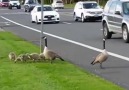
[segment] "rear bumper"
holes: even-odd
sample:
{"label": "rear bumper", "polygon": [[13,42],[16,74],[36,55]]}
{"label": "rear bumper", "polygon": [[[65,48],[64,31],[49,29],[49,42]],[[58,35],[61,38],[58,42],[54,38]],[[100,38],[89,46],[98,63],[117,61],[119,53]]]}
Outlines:
{"label": "rear bumper", "polygon": [[0,6],[3,7],[8,7],[10,5],[6,4],[1,4]]}
{"label": "rear bumper", "polygon": [[86,16],[85,18],[87,19],[94,20],[102,20],[102,16]]}

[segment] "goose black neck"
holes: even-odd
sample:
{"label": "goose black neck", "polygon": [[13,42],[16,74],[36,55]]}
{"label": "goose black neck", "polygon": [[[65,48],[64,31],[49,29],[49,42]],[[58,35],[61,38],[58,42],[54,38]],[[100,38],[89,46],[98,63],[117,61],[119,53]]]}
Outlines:
{"label": "goose black neck", "polygon": [[47,48],[47,38],[45,38],[45,45]]}
{"label": "goose black neck", "polygon": [[105,49],[105,39],[103,39],[103,49]]}

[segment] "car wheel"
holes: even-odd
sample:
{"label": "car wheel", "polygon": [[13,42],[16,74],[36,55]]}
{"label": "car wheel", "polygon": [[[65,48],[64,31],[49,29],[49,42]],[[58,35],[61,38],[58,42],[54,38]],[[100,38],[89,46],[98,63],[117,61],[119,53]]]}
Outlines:
{"label": "car wheel", "polygon": [[36,17],[36,23],[39,24],[37,16]]}
{"label": "car wheel", "polygon": [[81,21],[84,22],[85,22],[85,19],[83,13],[81,16]]}
{"label": "car wheel", "polygon": [[76,18],[76,14],[75,12],[73,16],[74,20],[74,21],[78,21],[77,16]]}
{"label": "car wheel", "polygon": [[112,37],[112,33],[110,32],[109,31],[109,30],[106,23],[104,23],[103,26],[103,35],[105,39],[110,39]]}
{"label": "car wheel", "polygon": [[18,6],[17,9],[21,9],[21,6]]}
{"label": "car wheel", "polygon": [[126,25],[124,25],[122,29],[122,36],[125,43],[129,43],[129,36],[128,29]]}
{"label": "car wheel", "polygon": [[31,15],[31,22],[34,23],[35,23],[35,20],[34,22]]}
{"label": "car wheel", "polygon": [[56,21],[57,25],[59,22],[60,21]]}
{"label": "car wheel", "polygon": [[10,6],[7,8],[12,9],[12,7]]}
{"label": "car wheel", "polygon": [[24,7],[24,11],[27,12],[27,11]]}

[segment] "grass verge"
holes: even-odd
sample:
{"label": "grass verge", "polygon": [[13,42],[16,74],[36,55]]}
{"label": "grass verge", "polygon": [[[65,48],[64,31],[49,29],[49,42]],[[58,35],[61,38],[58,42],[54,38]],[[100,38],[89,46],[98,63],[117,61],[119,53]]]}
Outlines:
{"label": "grass verge", "polygon": [[24,53],[39,52],[39,47],[28,42],[16,36],[9,32],[0,32],[0,56],[0,90],[125,90],[120,87],[99,77],[83,70],[65,61],[66,62],[64,62],[57,60],[52,64],[49,63],[51,62],[38,62],[34,63],[20,62],[15,63],[9,60],[8,57],[8,53],[12,51],[16,52],[18,54]]}

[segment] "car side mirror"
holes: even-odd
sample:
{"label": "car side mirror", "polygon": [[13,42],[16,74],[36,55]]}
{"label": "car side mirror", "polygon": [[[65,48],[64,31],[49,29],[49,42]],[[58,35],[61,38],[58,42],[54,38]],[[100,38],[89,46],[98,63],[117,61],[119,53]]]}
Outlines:
{"label": "car side mirror", "polygon": [[115,14],[120,15],[121,15],[120,11],[115,11]]}

